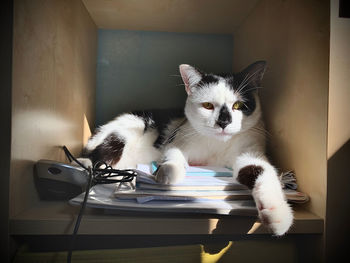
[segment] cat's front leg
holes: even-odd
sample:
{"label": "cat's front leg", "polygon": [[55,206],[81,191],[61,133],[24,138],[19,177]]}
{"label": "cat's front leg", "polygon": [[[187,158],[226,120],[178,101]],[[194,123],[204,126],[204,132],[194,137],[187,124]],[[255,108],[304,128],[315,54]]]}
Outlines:
{"label": "cat's front leg", "polygon": [[258,210],[261,221],[271,229],[275,235],[281,235],[285,234],[293,223],[293,213],[291,208],[288,204],[284,195],[281,184],[278,177],[276,169],[267,161],[265,157],[257,157],[253,154],[246,153],[238,157],[233,168],[234,170],[234,177],[241,183],[252,189],[252,194]]}
{"label": "cat's front leg", "polygon": [[184,179],[186,172],[186,168],[187,162],[182,152],[179,148],[175,147],[170,148],[166,149],[163,155],[161,163],[157,170],[156,175],[156,179],[159,183],[166,184],[172,184],[180,181]]}

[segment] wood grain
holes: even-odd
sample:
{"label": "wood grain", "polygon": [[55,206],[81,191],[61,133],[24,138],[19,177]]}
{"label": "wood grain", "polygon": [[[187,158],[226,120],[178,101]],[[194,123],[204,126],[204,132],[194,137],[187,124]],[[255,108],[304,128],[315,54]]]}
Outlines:
{"label": "wood grain", "polygon": [[227,34],[231,34],[240,24],[252,10],[259,0],[253,0],[248,1],[240,0],[218,0],[214,1],[210,0],[149,0],[145,1],[133,0],[101,0],[97,1],[93,0],[82,0],[99,28],[112,29],[140,30],[153,31],[202,33]]}
{"label": "wood grain", "polygon": [[31,206],[38,198],[34,185],[32,171],[34,163],[40,159],[47,159],[63,161],[65,156],[59,146],[67,145],[75,155],[81,151],[84,138],[84,117],[92,127],[94,122],[97,29],[81,1],[57,0],[53,1],[31,0],[16,0],[14,4],[14,35],[13,58],[13,88],[12,111],[12,140],[10,194],[10,212],[12,216]]}
{"label": "wood grain", "polygon": [[264,89],[260,90],[264,115],[268,131],[272,134],[269,138],[269,153],[277,167],[283,170],[295,170],[300,190],[310,195],[309,209],[321,217],[325,216],[326,203],[327,155],[327,124],[329,53],[329,1],[315,1],[289,0],[283,1],[275,0],[267,1],[263,0],[259,2],[254,10],[239,27],[234,38],[233,64],[236,71],[257,60],[267,60],[268,66],[263,82]]}

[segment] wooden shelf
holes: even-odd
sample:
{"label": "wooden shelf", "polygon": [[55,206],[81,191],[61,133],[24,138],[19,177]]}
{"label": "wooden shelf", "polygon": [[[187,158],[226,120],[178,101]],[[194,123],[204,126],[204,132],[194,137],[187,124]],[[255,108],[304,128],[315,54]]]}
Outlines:
{"label": "wooden shelf", "polygon": [[[233,235],[260,234],[270,234],[269,230],[257,222],[256,218],[237,216],[222,216],[218,217],[205,215],[176,215],[154,214],[150,215],[130,214],[105,214],[103,210],[86,208],[79,230],[79,234],[96,235],[214,235],[218,234]],[[10,235],[63,235],[72,233],[75,222],[79,209],[63,202],[54,202],[40,201],[36,206],[10,219]],[[295,221],[289,233],[292,234],[319,234],[323,233],[324,225],[323,219],[298,207],[295,211]]]}

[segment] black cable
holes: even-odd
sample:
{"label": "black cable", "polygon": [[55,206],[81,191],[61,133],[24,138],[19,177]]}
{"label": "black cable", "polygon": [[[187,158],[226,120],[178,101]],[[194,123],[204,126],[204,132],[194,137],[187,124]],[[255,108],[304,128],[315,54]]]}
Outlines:
{"label": "black cable", "polygon": [[64,151],[66,156],[70,162],[74,161],[75,162],[80,166],[86,170],[88,170],[88,168],[86,167],[79,161],[73,156],[66,146],[62,146],[62,147]]}
{"label": "black cable", "polygon": [[[109,165],[105,162],[100,161],[95,163],[92,169],[93,175],[93,185],[98,184],[109,184],[116,183],[129,182],[133,180],[137,175],[137,174],[134,170],[130,169],[121,170],[117,169],[114,169]],[[66,146],[62,147],[67,157],[70,162],[74,162],[73,161],[83,168],[88,171],[89,169],[73,156],[70,152]],[[120,179],[110,179],[114,177],[123,177]],[[100,168],[100,167],[104,167],[105,168]]]}
{"label": "black cable", "polygon": [[[95,163],[93,167],[87,167],[77,160],[70,152],[66,146],[62,146],[63,149],[69,161],[74,162],[89,172],[89,177],[83,201],[75,224],[69,248],[67,258],[67,262],[71,263],[72,254],[76,238],[87,202],[90,190],[93,185],[100,184],[108,184],[117,183],[130,182],[138,175],[134,170],[128,169],[122,170],[114,169],[109,165],[105,162],[99,162]],[[120,179],[110,179],[114,177],[123,177]]]}
{"label": "black cable", "polygon": [[92,183],[93,175],[91,167],[89,170],[89,178],[85,193],[83,202],[78,215],[74,228],[73,233],[71,240],[70,245],[68,252],[67,261],[69,263],[71,263],[72,254],[76,238],[83,214],[83,213],[85,209],[89,193]]}

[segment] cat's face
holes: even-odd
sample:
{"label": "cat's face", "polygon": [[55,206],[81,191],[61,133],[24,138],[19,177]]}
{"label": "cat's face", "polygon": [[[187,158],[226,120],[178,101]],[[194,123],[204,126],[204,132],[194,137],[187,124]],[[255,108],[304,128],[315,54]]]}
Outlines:
{"label": "cat's face", "polygon": [[236,74],[227,74],[217,75],[204,73],[194,67],[187,65],[180,65],[180,71],[188,96],[185,108],[185,114],[191,124],[199,133],[225,141],[231,138],[233,135],[246,130],[254,126],[260,118],[261,115],[260,106],[256,90],[260,87],[261,81],[266,65],[265,61],[260,61],[251,65],[241,72]]}

